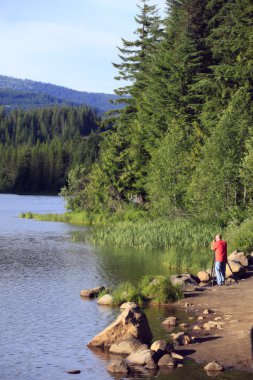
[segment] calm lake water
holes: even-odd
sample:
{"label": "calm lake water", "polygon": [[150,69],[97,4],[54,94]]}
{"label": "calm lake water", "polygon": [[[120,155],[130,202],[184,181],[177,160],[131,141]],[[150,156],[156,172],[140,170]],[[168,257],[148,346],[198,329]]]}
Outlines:
{"label": "calm lake water", "polygon": [[[69,379],[73,376],[78,379],[104,380],[115,378],[107,372],[108,356],[96,354],[85,346],[99,332],[115,319],[120,309],[100,306],[94,301],[87,301],[80,298],[79,294],[81,289],[102,285],[112,287],[123,281],[137,282],[143,275],[165,273],[165,269],[162,265],[162,253],[92,247],[85,243],[79,243],[75,236],[86,233],[86,229],[61,223],[41,222],[18,218],[20,213],[26,211],[41,213],[56,213],[65,212],[62,198],[49,196],[30,196],[0,195],[0,380]],[[161,321],[169,315],[176,315],[183,321],[188,319],[188,315],[175,309],[153,308],[146,311],[155,338],[168,338],[169,334],[161,326]],[[155,376],[150,373],[139,374],[134,378],[165,379],[204,379],[209,377],[195,363],[189,363],[185,368],[175,370],[171,373],[161,373]],[[225,372],[219,379],[237,379],[239,374]],[[64,372],[71,369],[81,369],[81,375],[69,375]],[[240,374],[240,379],[249,379],[248,375]]]}

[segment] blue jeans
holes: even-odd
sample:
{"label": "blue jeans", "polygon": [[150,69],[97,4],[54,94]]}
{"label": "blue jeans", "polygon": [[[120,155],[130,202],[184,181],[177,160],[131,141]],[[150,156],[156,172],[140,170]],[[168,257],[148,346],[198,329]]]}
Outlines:
{"label": "blue jeans", "polygon": [[215,269],[217,281],[218,286],[219,285],[221,285],[225,283],[225,278],[226,266],[226,262],[216,262],[215,265]]}

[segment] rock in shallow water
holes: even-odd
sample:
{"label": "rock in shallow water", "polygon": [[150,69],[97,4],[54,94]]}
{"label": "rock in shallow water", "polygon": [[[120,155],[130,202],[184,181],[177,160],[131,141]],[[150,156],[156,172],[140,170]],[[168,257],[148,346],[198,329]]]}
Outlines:
{"label": "rock in shallow water", "polygon": [[107,368],[108,371],[114,373],[126,373],[130,372],[130,368],[129,367],[125,362],[126,361],[122,360],[118,359],[120,360],[115,360],[110,363]]}
{"label": "rock in shallow water", "polygon": [[159,367],[164,366],[174,367],[175,363],[173,358],[170,354],[166,354],[162,356],[158,362],[158,365]]}
{"label": "rock in shallow water", "polygon": [[142,347],[148,348],[148,346],[147,345],[143,345],[138,339],[134,338],[128,338],[130,339],[117,341],[111,345],[109,352],[117,354],[125,354],[129,355],[133,352],[136,351]]}
{"label": "rock in shallow water", "polygon": [[111,305],[109,306],[113,305],[113,297],[109,294],[105,294],[105,295],[101,297],[98,301],[98,304],[105,305]]}
{"label": "rock in shallow water", "polygon": [[106,288],[103,286],[99,287],[98,287],[91,289],[87,289],[81,290],[80,295],[81,297],[90,298],[94,298],[98,296],[100,292],[104,290]]}
{"label": "rock in shallow water", "polygon": [[79,370],[69,370],[67,371],[66,372],[66,373],[71,374],[79,374],[82,372]]}
{"label": "rock in shallow water", "polygon": [[145,365],[151,361],[152,359],[153,361],[154,352],[151,350],[147,348],[144,347],[130,354],[126,359],[126,361],[132,364],[139,365]]}
{"label": "rock in shallow water", "polygon": [[95,347],[109,348],[114,343],[120,340],[127,340],[131,338],[135,338],[144,344],[148,344],[152,339],[152,335],[148,321],[146,315],[142,312],[138,312],[130,310],[125,310],[118,316],[119,317],[100,333],[94,337],[88,345],[90,348]]}
{"label": "rock in shallow water", "polygon": [[203,368],[207,371],[223,371],[224,369],[225,368],[216,361],[214,361],[209,363]]}

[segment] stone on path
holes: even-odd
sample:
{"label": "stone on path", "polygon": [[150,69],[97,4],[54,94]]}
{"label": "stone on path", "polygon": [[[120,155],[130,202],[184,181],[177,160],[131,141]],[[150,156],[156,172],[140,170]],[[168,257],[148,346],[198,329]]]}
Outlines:
{"label": "stone on path", "polygon": [[109,372],[116,373],[125,373],[125,374],[129,372],[130,370],[129,366],[126,364],[124,360],[114,360],[108,365],[107,369]]}
{"label": "stone on path", "polygon": [[174,285],[178,285],[186,287],[189,286],[198,286],[199,281],[197,277],[193,275],[188,273],[183,273],[185,274],[178,275],[174,275],[170,276],[171,283]]}
{"label": "stone on path", "polygon": [[200,281],[201,282],[205,283],[210,281],[211,276],[210,275],[208,272],[204,271],[199,271],[197,275]]}
{"label": "stone on path", "polygon": [[99,347],[103,348],[107,347],[111,347],[112,344],[120,340],[122,341],[127,339],[134,338],[138,339],[141,343],[148,344],[152,339],[152,335],[148,321],[146,315],[142,311],[125,310],[112,323],[101,332],[92,339],[88,346],[92,348],[95,347]]}
{"label": "stone on path", "polygon": [[187,345],[191,343],[191,339],[189,335],[183,332],[181,332],[172,334],[171,335],[174,341],[178,343],[180,345]]}
{"label": "stone on path", "polygon": [[[228,264],[226,266],[226,278],[228,278],[233,276],[234,273],[236,277],[240,278],[244,276],[246,270],[247,269],[238,262],[232,260],[228,260]],[[229,266],[230,264],[230,268]],[[232,269],[232,273],[231,271]]]}
{"label": "stone on path", "polygon": [[203,311],[203,315],[208,315],[212,313],[212,311],[208,309],[206,309]]}
{"label": "stone on path", "polygon": [[248,259],[244,252],[233,251],[228,257],[229,262],[230,261],[234,261],[240,263],[242,266],[247,267],[249,264]]}

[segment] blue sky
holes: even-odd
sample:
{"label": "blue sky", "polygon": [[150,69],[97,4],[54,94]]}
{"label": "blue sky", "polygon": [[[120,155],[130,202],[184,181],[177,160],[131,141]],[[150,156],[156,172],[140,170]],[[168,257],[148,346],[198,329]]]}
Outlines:
{"label": "blue sky", "polygon": [[[113,78],[116,73],[111,62],[118,62],[116,46],[121,46],[121,38],[132,39],[136,25],[134,20],[137,10],[136,4],[139,0],[25,0],[0,0],[0,49],[1,53],[0,68],[0,74],[25,79],[29,79],[52,83],[83,91],[100,92],[112,92],[118,85]],[[162,11],[165,6],[165,0],[152,0],[151,4],[157,4]]]}

